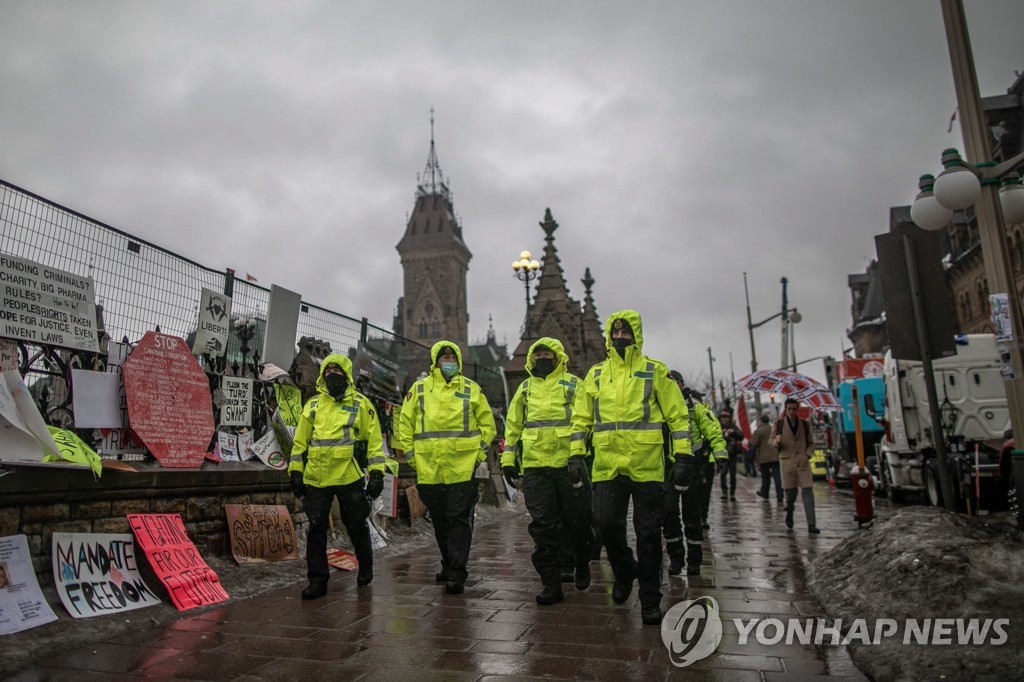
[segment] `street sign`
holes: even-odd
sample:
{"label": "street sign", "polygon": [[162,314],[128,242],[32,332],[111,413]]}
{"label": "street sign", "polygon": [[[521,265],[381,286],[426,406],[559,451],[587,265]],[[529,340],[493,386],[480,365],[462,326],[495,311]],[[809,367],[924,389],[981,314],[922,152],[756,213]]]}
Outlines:
{"label": "street sign", "polygon": [[163,467],[200,468],[214,431],[213,407],[208,380],[183,338],[152,332],[147,333],[124,364],[123,373],[131,428],[143,441]]}

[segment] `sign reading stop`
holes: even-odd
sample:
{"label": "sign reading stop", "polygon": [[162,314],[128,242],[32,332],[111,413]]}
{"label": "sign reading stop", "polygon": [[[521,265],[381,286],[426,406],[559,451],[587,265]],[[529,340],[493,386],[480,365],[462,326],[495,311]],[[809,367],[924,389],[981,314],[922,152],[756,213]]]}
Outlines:
{"label": "sign reading stop", "polygon": [[122,368],[126,393],[130,425],[163,467],[200,468],[215,429],[209,383],[197,360],[191,353],[183,338],[152,332],[146,333]]}

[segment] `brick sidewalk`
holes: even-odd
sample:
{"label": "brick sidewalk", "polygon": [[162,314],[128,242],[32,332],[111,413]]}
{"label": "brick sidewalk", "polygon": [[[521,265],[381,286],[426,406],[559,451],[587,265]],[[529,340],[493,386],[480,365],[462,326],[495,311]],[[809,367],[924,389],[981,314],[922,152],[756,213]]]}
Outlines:
{"label": "brick sidewalk", "polygon": [[607,561],[592,564],[594,583],[584,594],[567,585],[565,602],[538,608],[533,599],[541,587],[530,562],[532,543],[526,529],[528,517],[519,513],[476,530],[466,594],[452,597],[433,581],[438,562],[434,546],[378,561],[372,586],[356,590],[354,574],[334,573],[327,597],[309,603],[298,598],[303,583],[248,600],[185,615],[168,625],[114,638],[71,652],[59,652],[10,680],[113,680],[137,676],[210,680],[471,680],[549,678],[608,680],[670,680],[690,675],[713,680],[807,680],[826,675],[865,680],[842,647],[822,646],[741,644],[731,618],[822,616],[821,608],[807,590],[804,566],[854,531],[852,496],[815,484],[820,536],[808,536],[798,501],[795,532],[784,529],[781,508],[754,495],[755,479],[741,478],[736,501],[721,501],[717,487],[713,494],[710,544],[701,578],[674,577],[664,587],[664,610],[682,599],[708,595],[719,601],[726,633],[716,653],[682,670],[670,664],[659,628],[641,624],[636,592],[624,606],[610,600],[612,576]]}

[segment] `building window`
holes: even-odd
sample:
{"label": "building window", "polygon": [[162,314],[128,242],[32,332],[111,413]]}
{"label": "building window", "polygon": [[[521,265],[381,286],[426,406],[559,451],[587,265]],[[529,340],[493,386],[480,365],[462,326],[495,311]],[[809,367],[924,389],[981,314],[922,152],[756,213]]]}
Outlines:
{"label": "building window", "polygon": [[421,317],[418,327],[419,327],[419,338],[426,338],[428,335],[428,325],[426,319]]}
{"label": "building window", "polygon": [[438,338],[441,336],[441,326],[439,321],[437,317],[435,316],[432,322],[432,331],[433,337]]}

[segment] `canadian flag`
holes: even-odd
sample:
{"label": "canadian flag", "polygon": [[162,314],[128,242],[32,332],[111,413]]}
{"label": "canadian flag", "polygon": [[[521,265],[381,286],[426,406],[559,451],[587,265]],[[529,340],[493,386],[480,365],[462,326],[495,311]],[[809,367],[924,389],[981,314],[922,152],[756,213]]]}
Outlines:
{"label": "canadian flag", "polygon": [[259,280],[254,276],[246,272],[246,273],[245,277],[247,281],[250,281],[255,282]]}

